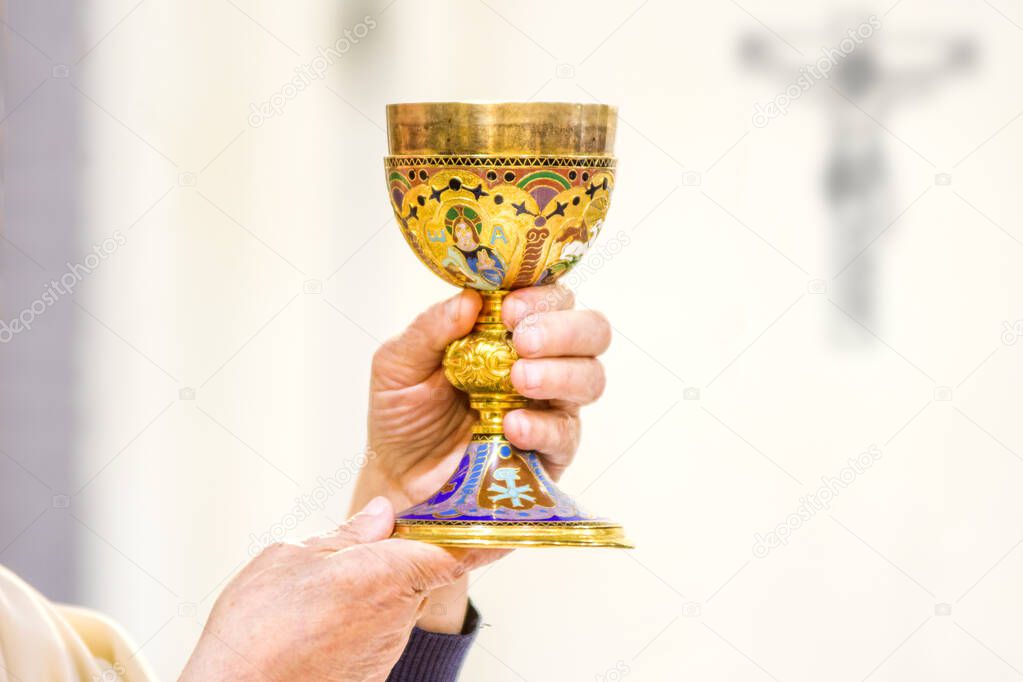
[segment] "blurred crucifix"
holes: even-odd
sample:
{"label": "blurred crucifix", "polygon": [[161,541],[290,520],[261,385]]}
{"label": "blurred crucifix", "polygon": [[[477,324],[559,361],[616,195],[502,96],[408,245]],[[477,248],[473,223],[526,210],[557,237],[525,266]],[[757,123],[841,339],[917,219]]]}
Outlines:
{"label": "blurred crucifix", "polygon": [[[869,247],[891,223],[894,190],[883,133],[891,134],[885,124],[893,108],[903,100],[929,92],[947,76],[974,63],[972,40],[934,35],[885,35],[877,16],[862,14],[859,18],[837,17],[828,30],[807,32],[806,38],[827,46],[812,55],[789,60],[783,50],[802,52],[777,35],[749,34],[741,41],[741,55],[745,65],[780,79],[787,87],[766,109],[759,105],[754,120],[755,127],[766,127],[772,118],[783,115],[793,100],[806,96],[823,103],[831,136],[822,175],[824,195],[831,217],[832,298],[845,312],[870,329],[876,329],[878,277],[877,253]],[[892,58],[889,53],[897,48],[925,46],[929,55],[923,62]],[[882,59],[882,42],[886,48]]]}

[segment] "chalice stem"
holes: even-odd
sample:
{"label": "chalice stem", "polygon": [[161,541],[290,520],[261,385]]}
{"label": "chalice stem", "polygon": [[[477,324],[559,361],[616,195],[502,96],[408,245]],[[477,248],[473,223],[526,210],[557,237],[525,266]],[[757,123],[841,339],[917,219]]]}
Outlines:
{"label": "chalice stem", "polygon": [[[469,393],[470,407],[477,411],[478,419],[472,429],[473,434],[503,435],[503,418],[509,411],[527,406],[528,400],[516,392],[511,385],[510,373],[512,365],[518,357],[511,344],[511,332],[507,330],[502,319],[502,301],[509,291],[498,290],[481,292],[483,303],[472,332],[467,338],[475,336],[481,343],[481,352],[491,354],[481,358],[482,364],[490,369],[494,382],[483,385],[466,384],[454,381],[454,385]],[[460,359],[452,356],[450,364],[455,365]]]}

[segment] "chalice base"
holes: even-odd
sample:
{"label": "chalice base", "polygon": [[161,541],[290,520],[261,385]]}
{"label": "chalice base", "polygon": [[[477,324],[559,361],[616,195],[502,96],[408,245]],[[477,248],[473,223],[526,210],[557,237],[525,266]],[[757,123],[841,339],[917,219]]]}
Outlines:
{"label": "chalice base", "polygon": [[536,452],[518,450],[501,434],[478,433],[473,436],[455,472],[442,488],[427,500],[402,512],[396,520],[394,537],[417,540],[450,547],[480,547],[501,548],[566,546],[632,548],[619,524],[587,513],[569,496],[557,487],[546,472]]}

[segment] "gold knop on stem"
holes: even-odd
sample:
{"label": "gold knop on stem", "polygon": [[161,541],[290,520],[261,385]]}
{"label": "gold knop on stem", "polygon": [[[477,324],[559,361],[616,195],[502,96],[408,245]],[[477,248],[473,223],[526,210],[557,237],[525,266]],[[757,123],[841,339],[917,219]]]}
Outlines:
{"label": "gold knop on stem", "polygon": [[453,386],[469,394],[471,407],[479,412],[480,418],[473,428],[473,433],[498,434],[503,433],[503,416],[509,411],[527,406],[527,399],[515,392],[510,379],[511,368],[518,356],[511,343],[511,334],[504,326],[501,316],[501,302],[507,291],[481,292],[483,304],[472,332],[468,335],[451,343],[446,349],[443,365],[446,377]]}

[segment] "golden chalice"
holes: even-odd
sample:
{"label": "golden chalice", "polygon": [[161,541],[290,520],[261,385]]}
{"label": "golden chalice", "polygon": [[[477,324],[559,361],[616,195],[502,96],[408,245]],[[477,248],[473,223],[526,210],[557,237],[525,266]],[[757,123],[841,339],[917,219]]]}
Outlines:
{"label": "golden chalice", "polygon": [[518,450],[503,435],[503,417],[508,411],[526,406],[528,401],[513,389],[509,374],[517,356],[501,318],[501,300],[512,289],[553,283],[577,262],[601,230],[614,184],[616,109],[606,105],[554,103],[418,103],[387,106],[389,153],[385,165],[393,211],[410,246],[426,266],[451,285],[479,290],[484,302],[472,333],[448,345],[443,363],[446,377],[457,388],[468,393],[471,407],[480,413],[467,449],[451,478],[426,501],[402,512],[396,521],[396,536],[450,546],[487,547],[553,546],[630,547],[619,524],[590,515],[552,482],[536,452]]}

